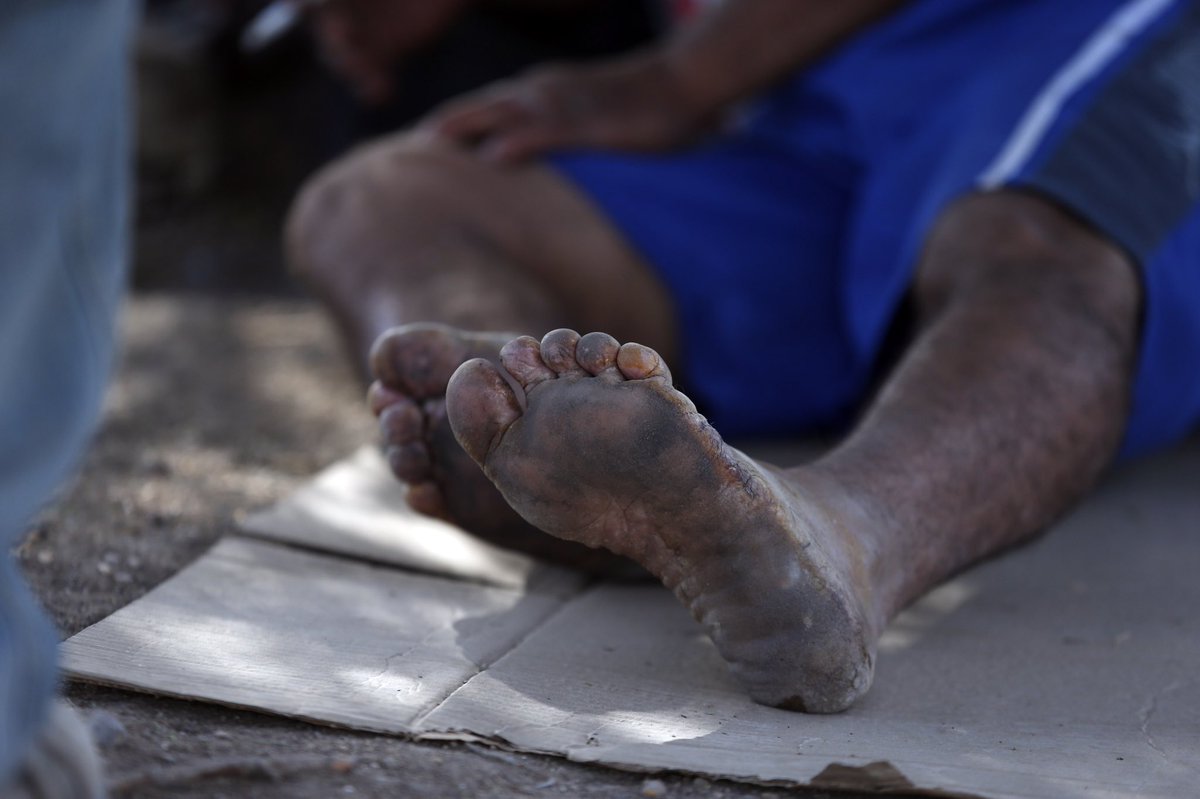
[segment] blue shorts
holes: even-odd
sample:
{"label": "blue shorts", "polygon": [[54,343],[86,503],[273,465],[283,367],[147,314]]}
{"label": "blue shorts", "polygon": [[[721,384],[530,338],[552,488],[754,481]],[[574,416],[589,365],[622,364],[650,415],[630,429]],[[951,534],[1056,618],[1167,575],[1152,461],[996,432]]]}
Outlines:
{"label": "blue shorts", "polygon": [[730,129],[694,150],[665,157],[579,151],[557,155],[553,164],[581,188],[658,273],[674,297],[679,317],[685,388],[718,429],[728,435],[783,434],[844,426],[859,408],[877,371],[887,333],[906,292],[926,235],[939,214],[957,197],[980,188],[1019,187],[1042,193],[1069,208],[1131,254],[1143,273],[1145,309],[1133,408],[1122,453],[1127,456],[1176,440],[1200,419],[1200,5],[1179,0],[917,0],[748,107]]}

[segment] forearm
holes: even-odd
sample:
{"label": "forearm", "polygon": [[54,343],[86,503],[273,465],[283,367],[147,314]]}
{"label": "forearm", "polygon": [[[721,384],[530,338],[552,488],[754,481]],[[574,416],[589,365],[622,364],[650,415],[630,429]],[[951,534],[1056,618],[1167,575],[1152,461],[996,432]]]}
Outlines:
{"label": "forearm", "polygon": [[681,88],[699,108],[712,112],[751,95],[774,82],[796,68],[813,61],[857,31],[902,5],[906,0],[727,0],[722,4],[683,27],[664,45],[663,53],[677,77]]}

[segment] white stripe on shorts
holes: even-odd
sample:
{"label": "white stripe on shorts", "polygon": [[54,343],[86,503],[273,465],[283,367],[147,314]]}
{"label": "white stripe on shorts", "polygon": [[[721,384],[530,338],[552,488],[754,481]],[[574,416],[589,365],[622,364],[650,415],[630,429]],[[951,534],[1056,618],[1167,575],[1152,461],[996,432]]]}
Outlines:
{"label": "white stripe on shorts", "polygon": [[1132,38],[1143,31],[1175,4],[1176,0],[1131,0],[1116,11],[1084,44],[1044,87],[1026,111],[1012,134],[993,161],[977,180],[981,189],[993,189],[1007,182],[1024,167],[1069,98],[1122,53]]}

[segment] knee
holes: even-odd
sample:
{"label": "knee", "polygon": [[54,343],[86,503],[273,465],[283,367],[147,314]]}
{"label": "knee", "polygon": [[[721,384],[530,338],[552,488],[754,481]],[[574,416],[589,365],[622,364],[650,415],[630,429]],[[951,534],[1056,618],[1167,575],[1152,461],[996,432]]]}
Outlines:
{"label": "knee", "polygon": [[[359,267],[376,268],[380,254],[402,249],[404,231],[428,230],[428,223],[444,205],[436,187],[445,181],[439,174],[440,149],[404,134],[360,147],[317,172],[304,183],[290,206],[284,226],[284,249],[290,268],[301,278],[322,287]],[[418,217],[422,224],[411,224]]]}
{"label": "knee", "polygon": [[366,196],[370,191],[364,152],[355,151],[326,166],[305,181],[291,204],[284,224],[284,248],[287,261],[293,272],[303,279],[322,285],[337,267],[338,256],[357,236],[363,213],[369,211],[371,205]]}
{"label": "knee", "polygon": [[952,204],[941,215],[930,234],[914,283],[915,300],[923,313],[935,313],[955,298],[987,292],[999,297],[1035,296],[1042,300],[1062,302],[1113,321],[1134,324],[1140,307],[1141,289],[1135,264],[1121,248],[1085,223],[1045,198],[1009,190],[968,195]]}
{"label": "knee", "polygon": [[289,207],[283,229],[284,255],[289,266],[298,276],[309,279],[316,277],[319,248],[322,233],[328,226],[333,210],[338,208],[345,188],[344,181],[331,165],[309,177],[302,186]]}

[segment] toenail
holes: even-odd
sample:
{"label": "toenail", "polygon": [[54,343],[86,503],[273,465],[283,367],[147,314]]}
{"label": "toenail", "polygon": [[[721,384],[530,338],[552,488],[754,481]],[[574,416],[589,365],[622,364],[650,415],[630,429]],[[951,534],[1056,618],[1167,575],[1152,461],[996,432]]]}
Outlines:
{"label": "toenail", "polygon": [[573,371],[579,369],[575,356],[575,349],[580,338],[577,332],[567,329],[558,329],[546,334],[541,343],[541,353],[543,361],[556,372]]}
{"label": "toenail", "polygon": [[506,344],[501,351],[501,362],[505,370],[526,390],[544,381],[556,377],[555,373],[544,363],[538,341],[528,336],[522,336]]}
{"label": "toenail", "polygon": [[615,366],[620,344],[611,336],[605,333],[595,332],[587,334],[580,339],[576,348],[576,359],[580,365],[594,374]]}
{"label": "toenail", "polygon": [[621,347],[617,355],[617,364],[621,372],[628,378],[637,379],[645,378],[664,372],[665,368],[657,352],[643,345],[632,343],[627,343]]}

